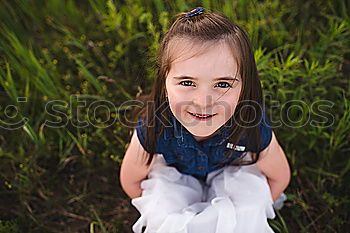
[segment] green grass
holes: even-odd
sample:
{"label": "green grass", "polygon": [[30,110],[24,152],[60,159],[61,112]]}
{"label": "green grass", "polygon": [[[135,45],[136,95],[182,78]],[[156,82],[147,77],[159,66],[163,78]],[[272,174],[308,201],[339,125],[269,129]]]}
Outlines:
{"label": "green grass", "polygon": [[[0,1],[0,206],[0,232],[129,232],[131,224],[136,220],[137,214],[120,188],[118,181],[118,171],[129,137],[124,117],[130,113],[130,106],[121,106],[123,102],[134,99],[138,94],[149,92],[155,73],[154,66],[159,40],[179,12],[184,12],[201,5],[214,11],[223,12],[247,31],[252,42],[265,96],[266,106],[279,141],[286,153],[292,169],[291,183],[286,192],[288,199],[284,207],[270,223],[277,232],[285,233],[290,232],[346,232],[349,223],[350,195],[348,187],[350,164],[350,109],[349,105],[350,89],[350,4],[347,0],[305,1],[278,0],[252,1],[245,0],[233,1],[161,1],[131,0],[119,1],[105,0],[73,1],[47,0],[25,1]],[[112,111],[96,107],[96,101],[108,101]],[[56,128],[48,127],[48,121],[55,122]],[[90,121],[86,128],[83,121]],[[287,113],[291,121],[285,121]],[[284,120],[280,127],[277,122]],[[289,109],[292,102],[294,107]]]}

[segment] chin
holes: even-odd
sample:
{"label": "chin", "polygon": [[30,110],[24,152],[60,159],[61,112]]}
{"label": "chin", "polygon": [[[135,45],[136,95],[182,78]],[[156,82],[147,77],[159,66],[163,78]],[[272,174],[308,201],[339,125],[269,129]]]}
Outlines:
{"label": "chin", "polygon": [[205,131],[205,132],[201,130],[195,130],[187,129],[193,136],[197,137],[201,137],[208,138],[213,135],[216,131],[217,130],[213,131]]}

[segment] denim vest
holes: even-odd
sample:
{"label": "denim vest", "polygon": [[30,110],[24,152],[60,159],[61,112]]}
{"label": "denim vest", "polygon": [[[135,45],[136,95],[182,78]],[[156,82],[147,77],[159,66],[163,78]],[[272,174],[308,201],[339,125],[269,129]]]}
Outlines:
{"label": "denim vest", "polygon": [[[161,135],[157,137],[157,141],[155,147],[155,154],[163,154],[164,158],[169,166],[173,166],[180,172],[184,174],[191,175],[197,178],[204,180],[208,173],[221,168],[228,164],[248,151],[252,151],[250,148],[247,135],[243,135],[237,145],[235,146],[228,141],[229,131],[227,127],[223,127],[219,132],[210,138],[198,143],[190,132],[172,115],[170,118],[172,125],[164,128],[165,129]],[[270,143],[272,136],[272,130],[265,114],[264,113],[260,124],[261,132],[261,146],[259,152],[265,149]],[[145,129],[144,124],[141,118],[139,118],[136,128],[139,141],[146,151],[149,152],[145,145]],[[224,152],[228,150],[233,151],[233,153],[228,160],[225,160]]]}

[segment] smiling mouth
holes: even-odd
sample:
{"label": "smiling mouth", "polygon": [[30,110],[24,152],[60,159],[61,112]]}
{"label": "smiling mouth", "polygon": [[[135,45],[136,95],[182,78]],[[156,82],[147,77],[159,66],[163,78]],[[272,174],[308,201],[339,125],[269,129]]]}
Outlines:
{"label": "smiling mouth", "polygon": [[202,114],[187,112],[196,118],[199,119],[208,119],[216,115],[217,114]]}

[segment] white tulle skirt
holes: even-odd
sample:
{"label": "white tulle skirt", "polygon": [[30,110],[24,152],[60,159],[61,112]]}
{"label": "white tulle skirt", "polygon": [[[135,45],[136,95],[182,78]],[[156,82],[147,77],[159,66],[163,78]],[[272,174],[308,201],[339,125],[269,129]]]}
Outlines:
{"label": "white tulle skirt", "polygon": [[270,233],[274,231],[268,226],[267,218],[275,218],[273,206],[273,202],[268,184],[266,178],[255,165],[242,166],[240,167],[228,166],[219,170],[209,173],[205,182],[202,182],[192,176],[179,173],[176,168],[167,166],[162,155],[158,154],[152,169],[147,179],[141,183],[141,188],[143,189],[142,196],[132,200],[132,204],[137,208],[141,215],[132,228],[135,233],[251,233]]}

